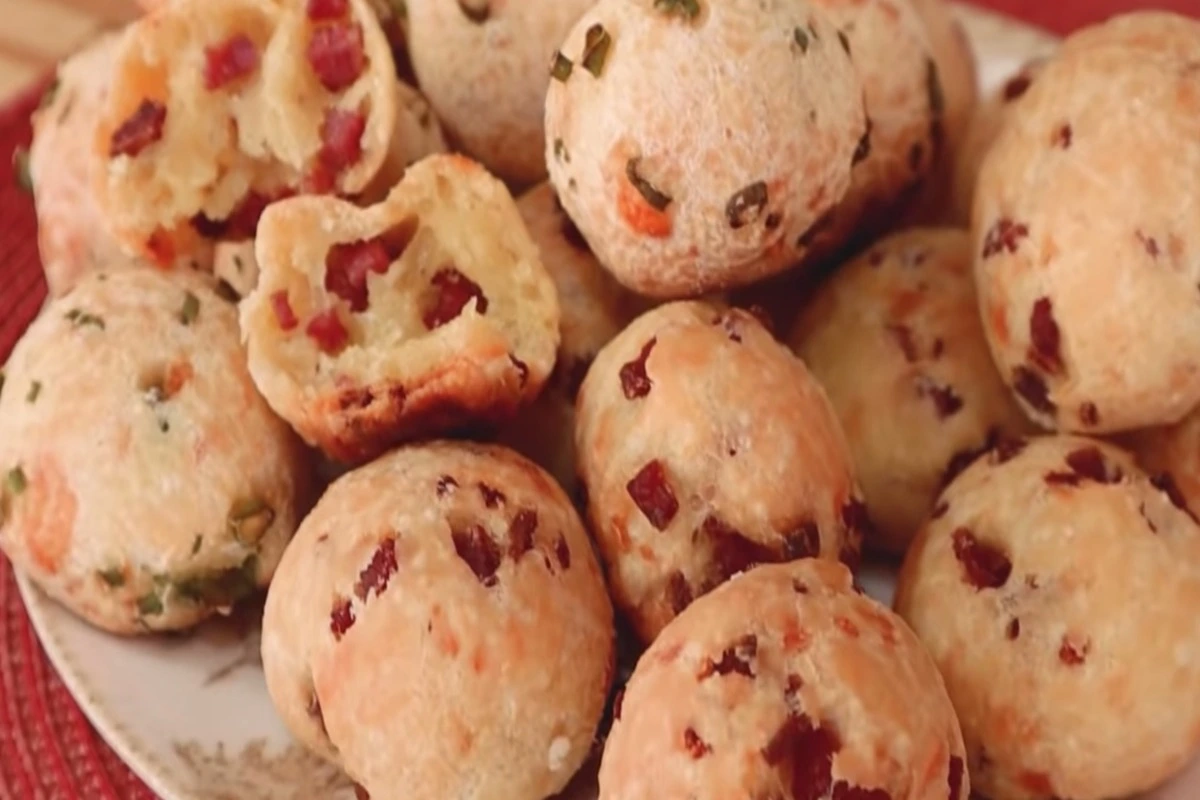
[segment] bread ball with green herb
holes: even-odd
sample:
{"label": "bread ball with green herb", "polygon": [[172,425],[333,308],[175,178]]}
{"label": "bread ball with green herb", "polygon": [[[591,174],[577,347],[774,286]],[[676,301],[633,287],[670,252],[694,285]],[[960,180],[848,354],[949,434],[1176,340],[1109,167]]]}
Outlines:
{"label": "bread ball with green herb", "polygon": [[863,87],[852,62],[849,41],[822,10],[804,0],[636,0],[601,0],[575,27],[554,58],[546,109],[547,159],[551,178],[564,206],[600,260],[627,288],[658,298],[692,296],[750,284],[804,260],[828,215],[850,190],[856,154],[867,130]]}
{"label": "bread ball with green herb", "polygon": [[854,64],[863,84],[868,129],[855,152],[850,192],[832,212],[816,238],[807,260],[827,262],[853,238],[857,242],[873,236],[890,224],[895,212],[911,200],[911,196],[925,183],[943,155],[945,135],[945,93],[924,22],[909,0],[813,0],[845,34]]}
{"label": "bread ball with green herb", "polygon": [[308,457],[294,433],[271,412],[252,385],[239,335],[235,308],[202,276],[143,268],[90,274],[68,296],[51,302],[20,340],[6,366],[0,402],[0,546],[18,569],[70,610],[97,627],[123,634],[183,629],[222,612],[267,584],[305,509],[310,483]]}
{"label": "bread ball with green herb", "polygon": [[[108,270],[137,265],[139,260],[128,255],[110,229],[94,195],[92,185],[103,165],[90,150],[91,136],[108,93],[120,34],[104,34],[59,65],[55,80],[32,116],[33,136],[28,154],[17,157],[17,180],[33,193],[38,222],[38,246],[50,295],[59,296],[70,290],[84,275],[102,266]],[[207,247],[200,247],[179,263],[206,268],[212,256]]]}
{"label": "bread ball with green herb", "polygon": [[576,21],[595,1],[591,0],[408,0],[408,43],[417,80],[455,143],[467,154],[482,162],[496,175],[515,184],[530,184],[545,177],[543,114],[548,82],[547,63]]}

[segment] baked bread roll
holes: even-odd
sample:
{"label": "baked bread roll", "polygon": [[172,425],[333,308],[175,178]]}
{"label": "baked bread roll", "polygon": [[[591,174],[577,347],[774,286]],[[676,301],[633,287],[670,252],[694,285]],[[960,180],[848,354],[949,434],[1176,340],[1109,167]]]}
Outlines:
{"label": "baked bread roll", "polygon": [[336,198],[302,197],[276,203],[264,214],[255,247],[261,274],[256,289],[242,304],[242,329],[248,343],[250,370],[265,398],[308,441],[335,459],[352,462],[370,459],[400,441],[455,430],[465,425],[503,422],[536,397],[553,368],[559,340],[559,304],[554,286],[506,188],[477,164],[461,156],[436,156],[415,164],[384,202],[364,210]]}
{"label": "baked bread roll", "polygon": [[0,546],[16,566],[51,596],[93,625],[122,635],[185,629],[230,608],[267,584],[311,497],[311,479],[308,455],[290,429],[270,411],[251,383],[238,335],[236,310],[200,276],[140,268],[89,273],[68,296],[52,301],[24,335],[6,366],[0,404]]}

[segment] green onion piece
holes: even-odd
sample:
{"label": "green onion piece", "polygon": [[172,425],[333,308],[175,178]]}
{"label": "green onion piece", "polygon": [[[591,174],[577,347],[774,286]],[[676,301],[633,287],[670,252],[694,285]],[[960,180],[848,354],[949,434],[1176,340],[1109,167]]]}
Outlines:
{"label": "green onion piece", "polygon": [[556,81],[565,82],[569,79],[573,69],[573,63],[560,52],[562,51],[556,51],[551,66],[551,75]]}
{"label": "green onion piece", "polygon": [[40,381],[33,381],[31,384],[26,396],[26,402],[31,404],[36,402],[40,395],[42,389],[42,385]]}
{"label": "green onion piece", "polygon": [[88,313],[76,308],[69,311],[64,317],[76,327],[92,326],[105,331],[105,324],[103,319],[99,316]]}
{"label": "green onion piece", "polygon": [[136,602],[139,615],[144,617],[160,615],[164,612],[164,607],[160,595],[156,592],[152,592],[138,598]]}
{"label": "green onion piece", "polygon": [[798,26],[794,31],[794,40],[796,44],[800,49],[802,53],[806,54],[808,51],[810,43],[810,38],[807,32]]}
{"label": "green onion piece", "polygon": [[190,325],[197,319],[200,309],[200,300],[190,291],[185,292],[184,301],[179,316],[180,322],[184,325]]}
{"label": "green onion piece", "polygon": [[630,182],[651,207],[659,211],[664,211],[673,199],[670,195],[663,193],[639,175],[638,168],[640,161],[639,157],[628,161],[626,167],[626,176]]}
{"label": "green onion piece", "polygon": [[744,188],[733,195],[727,203],[726,210],[726,216],[731,228],[739,229],[754,221],[764,210],[768,201],[768,188],[766,183],[760,180]]}
{"label": "green onion piece", "polygon": [[6,477],[6,485],[9,491],[15,496],[21,495],[25,490],[28,484],[26,476],[23,470],[19,465],[9,470]]}
{"label": "green onion piece", "polygon": [[700,12],[700,5],[698,0],[655,0],[654,8],[664,13],[669,16],[678,16],[686,19],[690,21],[696,18]]}
{"label": "green onion piece", "polygon": [[106,584],[112,588],[119,588],[124,586],[126,580],[124,570],[118,567],[115,567],[98,571],[97,575]]}
{"label": "green onion piece", "polygon": [[583,67],[595,77],[600,78],[612,43],[611,37],[601,24],[594,24],[586,31],[585,44],[581,60]]}
{"label": "green onion piece", "polygon": [[256,545],[268,531],[275,518],[275,511],[261,499],[255,498],[237,502],[232,506],[227,519],[228,530],[235,540],[247,546]]}

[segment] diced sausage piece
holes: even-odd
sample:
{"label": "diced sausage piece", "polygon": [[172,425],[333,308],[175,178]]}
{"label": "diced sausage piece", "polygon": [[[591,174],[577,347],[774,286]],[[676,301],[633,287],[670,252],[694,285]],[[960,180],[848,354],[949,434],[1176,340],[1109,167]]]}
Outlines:
{"label": "diced sausage piece", "polygon": [[260,58],[257,46],[249,37],[243,34],[238,34],[217,45],[207,48],[205,52],[205,87],[210,90],[217,90],[253,73],[259,68]]}
{"label": "diced sausage piece", "polygon": [[366,117],[362,112],[331,108],[326,113],[320,131],[322,145],[319,155],[320,162],[335,175],[347,168],[359,162],[362,156],[362,137],[367,125]]}
{"label": "diced sausage piece", "polygon": [[322,25],[314,29],[307,50],[308,61],[323,86],[331,92],[341,92],[355,83],[363,73],[367,66],[362,29],[358,24],[350,21],[343,21],[330,24]]}
{"label": "diced sausage piece", "polygon": [[167,113],[166,105],[146,98],[135,111],[113,134],[110,147],[110,156],[114,158],[121,156],[135,157],[147,148],[160,140],[163,136]]}

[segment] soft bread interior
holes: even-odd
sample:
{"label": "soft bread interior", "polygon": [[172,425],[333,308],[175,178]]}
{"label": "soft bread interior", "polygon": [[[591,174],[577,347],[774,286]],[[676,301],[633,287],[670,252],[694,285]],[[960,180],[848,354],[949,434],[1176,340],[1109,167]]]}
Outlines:
{"label": "soft bread interior", "polygon": [[[477,164],[462,157],[436,155],[417,163],[384,202],[366,210],[334,198],[296,198],[273,205],[262,218],[256,248],[262,271],[259,285],[245,308],[243,321],[253,348],[297,383],[325,387],[348,378],[359,384],[396,383],[411,385],[441,372],[457,361],[494,362],[510,369],[512,356],[527,367],[530,381],[540,385],[553,366],[558,341],[559,307],[555,288],[506,188]],[[326,289],[327,255],[333,246],[379,237],[415,219],[416,226],[406,249],[382,274],[368,274],[368,308],[353,312],[347,301]],[[479,288],[487,307],[473,297],[464,304],[459,315],[431,330],[425,322],[437,297],[436,276],[451,267]],[[339,354],[324,353],[305,331],[306,321],[333,307],[349,335],[349,343]],[[299,325],[291,332],[282,330],[271,300],[284,291]]]}
{"label": "soft bread interior", "polygon": [[[251,190],[270,197],[298,189],[317,164],[322,144],[320,130],[330,107],[361,111],[366,119],[361,159],[338,176],[337,189],[350,194],[361,190],[376,173],[385,156],[395,124],[394,63],[378,21],[363,0],[350,0],[351,17],[361,27],[367,64],[361,76],[343,92],[328,92],[315,76],[306,55],[310,24],[303,3],[280,4],[269,0],[179,0],[131,25],[118,52],[112,89],[93,144],[107,168],[99,186],[105,207],[125,236],[140,245],[157,230],[173,231],[200,213],[212,220],[223,220],[236,210]],[[205,87],[206,51],[242,34],[254,43],[260,62],[253,72],[216,90]],[[114,132],[148,99],[167,107],[162,138],[137,155],[110,156]]]}

